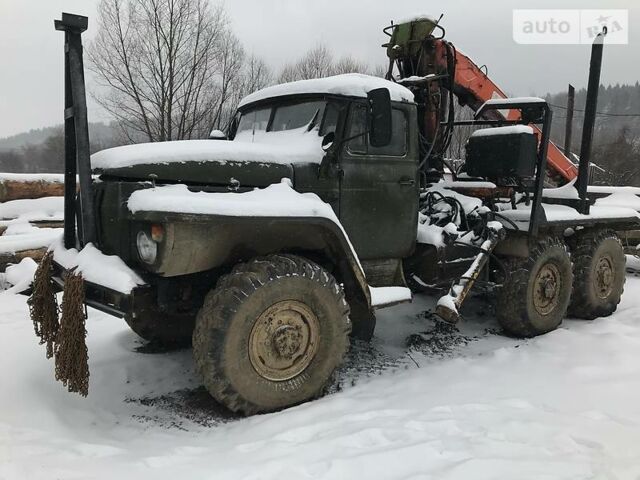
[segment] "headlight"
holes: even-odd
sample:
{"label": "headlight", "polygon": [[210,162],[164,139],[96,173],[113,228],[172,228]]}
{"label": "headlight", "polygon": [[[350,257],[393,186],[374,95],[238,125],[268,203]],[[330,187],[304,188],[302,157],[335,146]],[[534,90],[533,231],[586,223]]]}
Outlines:
{"label": "headlight", "polygon": [[144,262],[149,264],[153,264],[156,260],[158,247],[156,242],[144,231],[140,231],[137,236],[137,247],[138,253],[140,257]]}

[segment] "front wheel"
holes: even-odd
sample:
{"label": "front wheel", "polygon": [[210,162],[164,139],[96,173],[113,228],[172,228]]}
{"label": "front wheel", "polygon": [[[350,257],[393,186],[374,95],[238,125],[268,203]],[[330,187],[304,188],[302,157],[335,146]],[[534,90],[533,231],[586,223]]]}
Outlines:
{"label": "front wheel", "polygon": [[331,274],[318,265],[304,258],[292,255],[272,255],[236,266],[230,274],[221,278],[215,289],[208,294],[197,318],[193,338],[194,357],[207,389],[215,399],[233,411],[249,414],[272,411],[300,403],[320,395],[347,351],[351,326],[348,306],[342,289]]}

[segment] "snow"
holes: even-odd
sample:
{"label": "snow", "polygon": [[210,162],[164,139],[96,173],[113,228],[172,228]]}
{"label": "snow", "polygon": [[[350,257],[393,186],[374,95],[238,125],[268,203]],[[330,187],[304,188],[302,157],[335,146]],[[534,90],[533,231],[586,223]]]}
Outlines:
{"label": "snow", "polygon": [[627,193],[627,194],[640,195],[640,187],[634,187],[622,186],[624,187],[616,186],[597,186],[592,185],[588,186],[588,193],[604,194]]}
{"label": "snow", "polygon": [[[595,207],[619,207],[630,208],[640,212],[640,188],[636,187],[597,186],[588,186],[587,193],[596,194],[608,194],[607,196],[597,199],[595,203]],[[575,186],[577,179],[574,179],[563,186],[556,188],[550,188],[544,189],[543,195],[548,198],[575,199],[579,198],[577,190]]]}
{"label": "snow", "polygon": [[429,21],[433,23],[438,23],[438,20],[433,16],[425,14],[419,14],[411,16],[404,17],[394,22],[395,25],[407,23],[425,21]]}
{"label": "snow", "polygon": [[281,182],[264,188],[242,193],[227,192],[223,193],[195,192],[189,191],[185,185],[170,185],[135,191],[130,197],[127,204],[132,214],[141,211],[163,211],[177,213],[251,217],[285,216],[290,217],[322,217],[334,222],[342,231],[352,251],[354,258],[359,259],[345,231],[330,205],[324,202],[315,193],[299,193],[293,189],[290,179],[283,178]]}
{"label": "snow", "polygon": [[508,107],[512,105],[519,104],[524,104],[546,102],[544,99],[537,97],[513,97],[509,98],[494,98],[486,101],[482,106],[503,106]]}
{"label": "snow", "polygon": [[411,301],[412,297],[411,291],[407,288],[403,287],[370,287],[371,303],[372,307],[381,307],[398,303]]}
{"label": "snow", "polygon": [[425,76],[418,76],[414,75],[407,77],[397,79],[396,82],[397,84],[411,86],[418,84],[422,84],[431,81],[436,78],[437,78],[437,74],[429,74]]}
{"label": "snow", "polygon": [[0,172],[0,181],[33,182],[40,181],[50,183],[64,183],[64,174],[49,174],[43,173],[39,174],[27,173],[29,174],[14,173],[10,173]]}
{"label": "snow", "polygon": [[508,135],[519,134],[534,134],[533,128],[527,125],[513,125],[511,126],[507,126],[491,128],[486,128],[477,130],[472,133],[470,138],[474,138],[492,136]]}
{"label": "snow", "polygon": [[75,273],[80,273],[85,280],[126,294],[130,293],[136,286],[145,285],[144,281],[117,256],[107,256],[89,242],[79,253],[76,249],[65,249],[60,238],[52,247],[54,254],[54,260],[60,265],[68,270],[75,269]]}
{"label": "snow", "polygon": [[243,193],[226,192],[222,193],[196,192],[190,191],[186,185],[179,184],[140,190],[135,191],[130,197],[127,204],[130,211],[134,213],[141,211],[162,211],[180,213],[221,215],[251,217],[278,216],[301,217],[324,217],[340,224],[330,205],[322,201],[315,193],[298,193],[290,185],[288,179],[284,179],[281,183],[271,185],[263,189],[257,189]]}
{"label": "snow", "polygon": [[492,182],[484,181],[453,181],[445,180],[438,183],[439,186],[449,189],[461,188],[480,189],[493,189],[497,188],[496,184]]}
{"label": "snow", "polygon": [[436,225],[430,225],[419,221],[417,227],[417,237],[416,239],[417,243],[424,244],[432,245],[438,248],[444,248],[445,244],[444,239],[444,228]]}
{"label": "snow", "polygon": [[[565,320],[559,330],[531,340],[519,340],[497,334],[498,325],[482,304],[470,303],[462,310],[464,321],[456,328],[436,324],[428,313],[434,306],[430,298],[418,295],[413,302],[378,312],[377,334],[371,346],[358,347],[326,397],[281,412],[238,419],[206,400],[189,350],[156,354],[136,352],[141,343],[123,322],[89,308],[87,327],[91,379],[88,399],[70,394],[54,378],[54,365],[34,336],[25,297],[0,293],[0,345],[3,367],[0,402],[0,478],[43,480],[55,478],[127,479],[277,479],[298,478],[394,480],[415,479],[631,479],[640,476],[640,301],[640,278],[629,277],[621,306],[615,315],[593,321]],[[422,340],[417,347],[407,347],[407,338]]]}
{"label": "snow", "polygon": [[296,143],[297,149],[285,144],[268,144],[218,140],[185,140],[166,142],[146,143],[116,147],[100,151],[90,156],[93,169],[120,168],[143,164],[161,163],[159,164],[182,163],[189,161],[225,163],[231,161],[247,161],[271,164],[320,163],[324,154],[321,145],[321,140],[316,134],[317,142]]}
{"label": "snow", "polygon": [[5,272],[2,276],[4,283],[5,283],[11,286],[5,290],[9,293],[19,293],[29,289],[38,266],[34,260],[30,258],[25,258],[18,264],[8,266]]}
{"label": "snow", "polygon": [[14,219],[18,217],[30,220],[44,220],[57,221],[63,219],[64,205],[64,197],[44,197],[37,199],[24,199],[8,201],[0,204],[0,219]]}
{"label": "snow", "polygon": [[0,238],[0,254],[11,254],[21,251],[46,248],[54,242],[61,236],[63,229],[59,228],[37,228],[32,226],[27,223],[11,224]]}
{"label": "snow", "polygon": [[427,191],[433,191],[438,192],[445,196],[453,197],[459,201],[467,214],[476,209],[482,207],[482,202],[479,198],[467,196],[451,190],[451,182],[442,182],[440,183],[434,184],[427,189]]}
{"label": "snow", "polygon": [[630,208],[640,212],[640,197],[631,191],[620,190],[610,195],[596,200],[595,205],[599,207],[609,207],[609,206]]}
{"label": "snow", "polygon": [[398,84],[381,78],[362,74],[351,73],[322,78],[296,81],[268,87],[253,93],[243,98],[239,105],[239,109],[253,103],[272,98],[290,95],[313,94],[331,94],[365,98],[370,90],[381,88],[388,88],[392,101],[414,102],[414,96],[409,89]]}
{"label": "snow", "polygon": [[[548,221],[571,221],[589,219],[603,219],[622,218],[620,219],[635,218],[640,219],[640,214],[636,211],[629,208],[592,206],[589,215],[580,214],[577,210],[566,205],[542,204],[544,210]],[[501,215],[517,222],[528,222],[531,214],[531,207],[527,207],[523,205],[519,205],[517,210],[505,210],[500,212]],[[510,226],[505,224],[507,228]]]}
{"label": "snow", "polygon": [[543,189],[543,197],[553,198],[560,199],[579,199],[578,191],[575,185],[577,178],[572,180],[566,184],[560,187],[554,188],[547,188]]}
{"label": "snow", "polygon": [[627,270],[635,272],[640,273],[640,257],[632,255],[626,255],[626,264]]}

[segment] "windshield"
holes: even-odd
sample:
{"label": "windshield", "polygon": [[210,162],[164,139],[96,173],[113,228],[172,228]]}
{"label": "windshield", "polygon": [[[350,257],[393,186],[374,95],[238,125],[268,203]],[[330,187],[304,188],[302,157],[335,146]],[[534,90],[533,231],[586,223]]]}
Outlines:
{"label": "windshield", "polygon": [[318,100],[289,104],[277,105],[272,107],[262,108],[243,113],[240,118],[235,138],[236,140],[251,141],[260,141],[271,132],[284,132],[297,130],[308,131],[315,131],[317,135],[324,135],[330,131],[334,131],[337,120],[337,109],[335,105],[329,104],[323,100]]}

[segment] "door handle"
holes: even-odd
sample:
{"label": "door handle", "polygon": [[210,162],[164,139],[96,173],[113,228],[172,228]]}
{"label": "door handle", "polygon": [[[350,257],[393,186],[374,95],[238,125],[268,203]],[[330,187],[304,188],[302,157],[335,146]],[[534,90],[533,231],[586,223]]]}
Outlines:
{"label": "door handle", "polygon": [[403,178],[399,180],[398,183],[403,186],[411,186],[415,185],[415,179]]}

